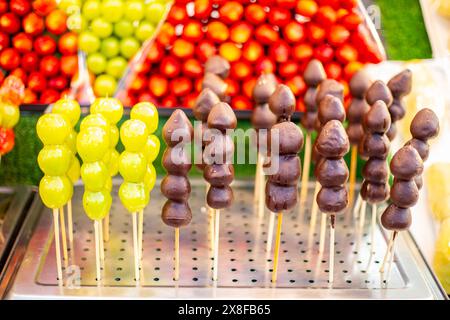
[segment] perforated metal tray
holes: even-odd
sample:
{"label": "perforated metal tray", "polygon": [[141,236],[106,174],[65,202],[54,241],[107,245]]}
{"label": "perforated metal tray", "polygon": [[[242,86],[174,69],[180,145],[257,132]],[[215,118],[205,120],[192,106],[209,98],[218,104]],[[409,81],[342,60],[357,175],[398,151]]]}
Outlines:
{"label": "perforated metal tray", "polygon": [[[309,209],[302,218],[297,216],[297,208],[285,214],[277,284],[273,286],[270,281],[272,265],[272,253],[266,254],[266,246],[269,212],[261,220],[253,211],[253,190],[252,181],[240,181],[233,185],[235,200],[231,209],[221,211],[219,275],[217,284],[211,280],[212,264],[209,235],[209,220],[204,206],[205,186],[202,180],[194,180],[190,201],[193,217],[191,224],[180,231],[181,255],[180,278],[178,282],[173,281],[173,229],[163,224],[160,217],[161,209],[165,201],[157,185],[151,195],[151,202],[145,212],[144,256],[141,280],[138,285],[134,279],[131,218],[115,195],[111,215],[111,239],[105,246],[106,261],[102,284],[98,284],[95,278],[95,254],[92,222],[84,215],[81,203],[83,187],[76,187],[74,198],[75,244],[64,288],[57,285],[51,214],[38,200],[34,207],[38,223],[24,255],[22,263],[8,293],[9,299],[52,298],[174,298],[273,299],[333,298],[380,299],[424,299],[443,298],[442,293],[408,233],[401,234],[397,246],[397,255],[388,285],[383,282],[378,271],[386,246],[386,238],[380,228],[376,229],[376,253],[370,258],[370,226],[366,224],[363,235],[357,236],[357,222],[338,218],[336,233],[336,255],[335,282],[331,288],[328,283],[328,249],[321,257],[318,253],[319,224],[312,240],[309,236]],[[310,207],[313,190],[311,185],[310,198],[306,208]],[[79,285],[76,280],[78,272],[81,278]]]}

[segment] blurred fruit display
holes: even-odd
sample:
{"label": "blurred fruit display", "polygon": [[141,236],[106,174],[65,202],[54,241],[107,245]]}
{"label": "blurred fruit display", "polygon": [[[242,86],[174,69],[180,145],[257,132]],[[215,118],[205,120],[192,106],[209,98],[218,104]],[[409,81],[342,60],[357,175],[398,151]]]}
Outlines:
{"label": "blurred fruit display", "polygon": [[[279,80],[289,85],[298,98],[302,97],[306,89],[302,76],[305,66],[314,57],[323,62],[328,77],[339,80],[346,85],[352,74],[366,63],[378,63],[384,58],[372,37],[359,10],[357,0],[260,0],[256,1],[242,0],[237,1],[211,0],[176,0],[169,13],[167,20],[162,27],[144,62],[129,76],[125,90],[120,96],[125,105],[132,105],[140,101],[151,101],[162,107],[191,107],[199,91],[204,62],[212,55],[219,54],[231,62],[231,71],[228,80],[228,97],[234,109],[252,109],[251,94],[256,77],[265,72],[275,72]],[[303,110],[302,99],[298,99],[298,109]]]}
{"label": "blurred fruit display", "polygon": [[77,73],[77,34],[69,30],[67,26],[68,12],[79,1],[71,0],[60,0],[62,7],[58,7],[56,0],[0,0],[0,84],[7,75],[13,75],[20,79],[25,85],[25,89],[23,103],[30,104],[40,103],[44,104],[51,103],[69,92],[71,78]]}

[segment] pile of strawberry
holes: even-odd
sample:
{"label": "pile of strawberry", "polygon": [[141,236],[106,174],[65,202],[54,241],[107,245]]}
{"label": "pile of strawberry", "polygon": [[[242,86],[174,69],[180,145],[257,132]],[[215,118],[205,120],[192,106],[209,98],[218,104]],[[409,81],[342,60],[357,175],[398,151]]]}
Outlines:
{"label": "pile of strawberry", "polygon": [[[145,62],[136,71],[129,84],[126,105],[132,105],[138,101],[149,100],[166,107],[191,107],[199,91],[203,68],[203,64],[210,55],[219,54],[231,62],[231,72],[227,81],[229,86],[228,93],[233,109],[252,109],[251,94],[256,79],[262,72],[274,72],[280,80],[289,85],[297,97],[301,98],[306,90],[302,75],[305,66],[311,59],[316,58],[323,62],[329,78],[337,79],[346,85],[352,74],[366,63],[379,63],[382,58],[363,24],[363,19],[358,12],[356,0],[259,0],[255,1],[243,0],[238,1],[214,0],[176,0],[162,29]],[[303,100],[298,98],[298,109],[303,110]]]}
{"label": "pile of strawberry", "polygon": [[67,93],[71,79],[77,71],[77,35],[67,30],[67,13],[57,8],[56,0],[0,0],[0,84],[7,75],[14,75],[22,80],[26,85],[24,103],[39,103],[46,104],[54,102]]}

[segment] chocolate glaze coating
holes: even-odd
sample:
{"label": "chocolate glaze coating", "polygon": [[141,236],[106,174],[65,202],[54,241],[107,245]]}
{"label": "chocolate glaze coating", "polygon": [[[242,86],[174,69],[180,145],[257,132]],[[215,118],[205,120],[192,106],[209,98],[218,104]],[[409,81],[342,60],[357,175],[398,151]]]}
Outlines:
{"label": "chocolate glaze coating", "polygon": [[428,143],[418,139],[414,138],[413,138],[406,142],[405,146],[412,146],[418,152],[420,156],[423,161],[427,160],[429,155],[429,147]]}
{"label": "chocolate glaze coating", "polygon": [[218,163],[220,160],[220,163],[231,163],[233,158],[234,150],[234,144],[233,140],[230,135],[222,134],[217,134],[213,133],[211,136],[205,135],[205,138],[210,139],[207,145],[204,149],[203,156],[203,162],[207,164]]}
{"label": "chocolate glaze coating", "polygon": [[323,213],[334,214],[340,213],[347,207],[348,203],[348,198],[347,189],[343,186],[336,187],[322,187],[320,191],[318,192],[316,200],[319,208]]}
{"label": "chocolate glaze coating", "polygon": [[389,152],[390,148],[390,141],[386,135],[374,134],[365,134],[362,140],[362,149],[360,149],[362,155],[368,157],[372,157],[384,159],[386,158]]}
{"label": "chocolate glaze coating", "polygon": [[190,208],[187,202],[178,202],[167,200],[162,209],[162,219],[165,224],[172,227],[182,227],[188,225],[192,219],[192,213]]}
{"label": "chocolate glaze coating", "polygon": [[278,171],[274,174],[269,176],[269,181],[281,185],[296,185],[301,175],[301,167],[300,158],[296,155],[281,155],[278,160]]}
{"label": "chocolate glaze coating", "polygon": [[307,65],[304,72],[303,76],[306,84],[310,87],[317,87],[322,81],[326,79],[326,73],[321,62],[316,59],[312,59]]}
{"label": "chocolate glaze coating", "polygon": [[207,200],[208,206],[215,209],[219,209],[228,208],[231,204],[234,198],[232,189],[228,186],[222,187],[217,187],[211,186],[208,191],[207,196]]}
{"label": "chocolate glaze coating", "polygon": [[277,118],[272,112],[269,107],[270,106],[266,103],[264,104],[255,106],[252,113],[251,118],[251,122],[253,126],[256,130],[263,129],[270,129],[276,122]]}
{"label": "chocolate glaze coating", "polygon": [[390,127],[389,130],[385,133],[389,140],[392,141],[393,141],[396,136],[398,129],[397,131],[397,126],[395,122],[392,122]]}
{"label": "chocolate glaze coating", "polygon": [[194,133],[193,127],[191,123],[183,111],[177,108],[172,114],[163,127],[162,131],[162,135],[165,142],[168,146],[173,147],[177,145],[181,142],[188,143],[192,140]]}
{"label": "chocolate glaze coating", "polygon": [[381,134],[386,132],[390,128],[391,124],[391,119],[388,108],[384,102],[380,100],[378,100],[371,106],[369,110],[365,115],[363,119],[363,123],[365,131],[372,133],[379,133]]}
{"label": "chocolate glaze coating", "polygon": [[266,195],[266,205],[270,211],[277,213],[283,211],[288,210],[295,206],[297,199],[297,186],[287,186],[281,185],[268,181],[266,185],[265,193]]}
{"label": "chocolate glaze coating", "polygon": [[187,201],[188,198],[191,191],[191,187],[188,178],[184,176],[167,175],[169,176],[164,177],[161,183],[161,191],[164,196],[169,199],[174,201],[181,202]]}
{"label": "chocolate glaze coating", "polygon": [[270,109],[277,117],[279,119],[285,120],[290,118],[295,109],[296,104],[296,100],[294,95],[288,86],[282,84],[278,84],[274,92],[269,99],[269,105]]}
{"label": "chocolate glaze coating", "polygon": [[369,111],[370,107],[364,99],[353,98],[348,108],[347,112],[347,116],[349,123],[361,123],[363,119],[365,114]]}
{"label": "chocolate glaze coating", "polygon": [[369,88],[366,93],[366,101],[367,101],[369,105],[374,105],[376,101],[381,100],[389,107],[392,103],[393,99],[392,93],[391,92],[384,82],[380,80],[376,80],[378,81],[373,82],[371,86]]}
{"label": "chocolate glaze coating", "polygon": [[318,88],[318,89],[316,97],[316,105],[319,105],[322,99],[328,94],[333,96],[343,101],[344,98],[343,93],[344,89],[343,85],[336,81],[336,80],[331,79],[327,79],[323,81],[322,81]]}
{"label": "chocolate glaze coating", "polygon": [[[286,121],[275,124],[270,131],[269,136],[269,149],[271,149],[271,144],[277,142],[277,136],[278,136],[279,153],[280,155],[291,154],[297,154],[301,149],[303,145],[303,134],[299,127],[293,122]],[[278,132],[278,135],[273,135],[277,132]]]}
{"label": "chocolate glaze coating", "polygon": [[270,73],[268,74],[262,74],[257,80],[253,89],[252,95],[254,101],[258,104],[264,104],[268,103],[270,97],[276,89],[277,83],[276,77]]}
{"label": "chocolate glaze coating", "polygon": [[390,192],[390,197],[392,202],[399,207],[403,207],[405,208],[414,206],[417,203],[419,195],[419,190],[414,180],[404,180],[394,179],[394,182]]}
{"label": "chocolate glaze coating", "polygon": [[397,98],[400,98],[410,93],[412,88],[412,73],[409,69],[405,69],[405,70],[396,75],[392,78],[389,81],[387,85],[390,90],[391,91],[393,96]]}
{"label": "chocolate glaze coating", "polygon": [[319,133],[320,133],[322,127],[322,123],[319,120],[317,116],[314,122],[314,128],[318,134]]}
{"label": "chocolate glaze coating", "polygon": [[[191,168],[192,167],[191,160],[188,156],[187,152],[186,152],[185,148],[172,148],[168,147],[164,152],[162,159],[162,165],[166,170],[169,174],[173,175],[186,176]],[[174,161],[175,158],[175,163]]]}
{"label": "chocolate glaze coating", "polygon": [[341,100],[331,95],[326,95],[321,101],[319,105],[318,112],[318,119],[321,125],[323,125],[331,120],[337,120],[341,122],[345,120],[346,113],[343,105]]}
{"label": "chocolate glaze coating", "polygon": [[311,161],[313,164],[317,164],[322,160],[322,156],[321,155],[317,149],[316,141],[314,143],[312,148]]}
{"label": "chocolate glaze coating", "polygon": [[392,173],[396,178],[404,180],[410,180],[423,172],[423,162],[419,154],[416,149],[411,146],[404,146],[396,152],[391,160],[390,165],[390,169]]}
{"label": "chocolate glaze coating", "polygon": [[222,78],[212,73],[205,73],[202,83],[202,90],[207,88],[211,89],[222,101],[225,98],[228,85],[227,84]]}
{"label": "chocolate glaze coating", "polygon": [[317,139],[316,146],[317,150],[321,156],[328,158],[339,158],[344,156],[349,150],[349,142],[348,137],[342,125],[342,123],[337,120],[331,120],[324,125]]}
{"label": "chocolate glaze coating", "polygon": [[223,187],[227,186],[233,182],[234,176],[234,169],[233,165],[229,164],[213,164],[205,166],[205,171],[204,169],[203,175],[204,179],[209,182],[211,186],[218,187]]}
{"label": "chocolate glaze coating", "polygon": [[388,230],[397,231],[401,231],[406,230],[411,226],[412,220],[411,213],[409,208],[400,208],[394,204],[390,204],[385,210],[381,216],[381,222],[384,228]]}
{"label": "chocolate glaze coating", "polygon": [[414,180],[419,191],[422,188],[423,184],[423,179],[422,175],[419,175],[415,177]]}
{"label": "chocolate glaze coating", "polygon": [[237,119],[235,113],[227,103],[222,102],[215,105],[211,110],[208,116],[207,123],[209,128],[217,129],[224,132],[228,129],[235,129],[237,125]]}
{"label": "chocolate glaze coating", "polygon": [[353,98],[364,99],[366,91],[367,91],[370,86],[372,82],[368,74],[362,69],[358,71],[357,71],[352,77],[349,83],[349,86],[350,92],[353,97]]}
{"label": "chocolate glaze coating", "polygon": [[393,102],[389,108],[390,115],[393,122],[398,121],[404,118],[406,111],[402,101],[401,101],[396,98],[394,98]]}
{"label": "chocolate glaze coating", "polygon": [[364,179],[371,183],[375,183],[382,184],[386,183],[388,180],[388,167],[386,159],[370,158],[365,164],[363,168],[362,175]]}
{"label": "chocolate glaze coating", "polygon": [[316,97],[317,93],[317,88],[315,87],[311,87],[307,89],[305,93],[304,98],[305,107],[306,111],[315,112],[317,111]]}
{"label": "chocolate glaze coating", "polygon": [[310,131],[314,130],[314,124],[317,117],[317,112],[310,112],[306,111],[308,112],[303,113],[300,120],[301,124],[306,130]]}
{"label": "chocolate glaze coating", "polygon": [[362,125],[360,124],[349,124],[346,131],[349,138],[349,140],[352,145],[358,145],[360,142],[364,134],[364,130]]}
{"label": "chocolate glaze coating", "polygon": [[318,164],[315,169],[315,175],[320,183],[322,187],[331,187],[336,186],[343,185],[347,182],[349,175],[349,171],[347,166],[343,158],[335,159],[329,159],[323,158]]}
{"label": "chocolate glaze coating", "polygon": [[385,183],[377,184],[379,183],[373,183],[366,181],[364,181],[361,187],[361,195],[363,199],[372,204],[375,203],[379,203],[385,201],[389,196],[390,189],[389,184]]}
{"label": "chocolate glaze coating", "polygon": [[220,102],[220,100],[218,96],[210,89],[208,88],[204,88],[200,93],[193,107],[193,113],[196,119],[201,121],[206,122],[208,117],[209,113],[214,105]]}
{"label": "chocolate glaze coating", "polygon": [[417,113],[411,122],[410,131],[413,137],[421,140],[426,141],[437,136],[439,132],[439,120],[434,112],[430,109],[424,108]]}
{"label": "chocolate glaze coating", "polygon": [[228,77],[230,69],[230,65],[228,61],[222,57],[218,55],[214,55],[214,56],[209,57],[205,64],[205,68],[204,72],[207,73],[211,73],[216,75],[224,79]]}

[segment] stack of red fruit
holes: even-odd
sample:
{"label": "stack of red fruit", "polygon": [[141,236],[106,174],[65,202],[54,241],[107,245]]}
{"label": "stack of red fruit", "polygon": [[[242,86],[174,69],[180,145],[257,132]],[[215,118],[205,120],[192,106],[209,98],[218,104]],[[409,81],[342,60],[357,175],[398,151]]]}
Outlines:
{"label": "stack of red fruit", "polygon": [[39,103],[46,104],[54,102],[67,93],[70,86],[70,81],[77,71],[77,34],[68,31],[66,22],[67,16],[64,11],[58,9],[55,0],[0,0],[0,84],[6,75],[14,75],[21,79],[26,85],[24,103]]}
{"label": "stack of red fruit", "polygon": [[[298,98],[302,97],[306,89],[302,76],[304,68],[312,58],[317,58],[324,64],[328,77],[339,80],[346,85],[352,74],[366,63],[378,63],[383,59],[363,23],[363,19],[357,9],[357,0],[261,0],[253,1],[197,0],[193,1],[176,0],[162,29],[145,62],[136,72],[131,79],[125,104],[132,105],[138,101],[150,100],[161,106],[170,107],[180,106],[191,107],[199,91],[203,69],[203,64],[209,56],[218,53],[231,62],[231,72],[227,81],[229,86],[228,93],[233,109],[252,109],[251,94],[257,77],[263,72],[274,72],[280,80],[289,85]],[[298,99],[298,110],[304,109],[302,99]]]}

